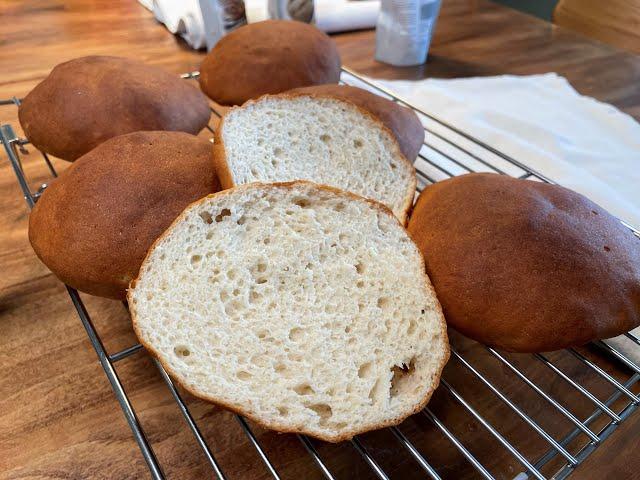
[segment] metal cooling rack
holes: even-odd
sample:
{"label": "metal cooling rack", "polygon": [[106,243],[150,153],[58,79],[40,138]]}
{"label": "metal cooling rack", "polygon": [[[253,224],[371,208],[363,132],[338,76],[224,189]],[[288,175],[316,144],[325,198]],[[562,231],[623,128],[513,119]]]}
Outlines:
{"label": "metal cooling rack", "polygon": [[[526,456],[500,431],[501,427],[490,422],[473,405],[473,399],[464,397],[450,382],[446,368],[439,388],[447,398],[446,409],[461,409],[485,430],[487,440],[506,450],[521,467],[521,472],[515,474],[514,479],[564,479],[608,437],[638,406],[640,399],[635,391],[639,390],[640,367],[618,349],[603,342],[594,342],[602,361],[616,363],[624,373],[624,379],[618,379],[598,360],[590,359],[575,349],[565,351],[588,373],[611,388],[610,396],[603,401],[577,379],[570,376],[547,356],[540,354],[526,356],[527,362],[543,364],[553,375],[552,383],[573,390],[593,407],[592,414],[581,418],[549,391],[548,385],[527,375],[526,368],[494,348],[486,348],[480,353],[494,358],[511,383],[521,382],[546,405],[545,414],[558,414],[568,423],[569,431],[557,439],[511,397],[509,388],[501,387],[462,353],[462,349],[452,347],[451,363],[456,362],[466,374],[499,400],[513,416],[506,422],[522,421],[531,429],[526,435],[538,435],[545,446],[536,456]],[[342,83],[360,86],[415,110],[422,121],[426,132],[426,139],[416,163],[419,192],[426,185],[460,174],[483,171],[550,183],[547,178],[493,147],[447,123],[411,105],[406,101],[344,67]],[[116,371],[116,363],[143,349],[138,343],[115,353],[107,352],[87,310],[76,290],[67,286],[67,291],[92,344],[146,462],[153,479],[164,479],[165,475]],[[452,433],[453,428],[429,406],[418,415],[427,420],[471,466],[479,478],[494,479],[489,467],[478,460],[464,435]],[[10,124],[0,125],[0,138],[17,178],[29,208],[33,207],[46,185],[32,191],[23,169],[20,156],[29,141],[16,135]],[[212,469],[214,478],[223,479],[227,477],[197,425],[179,391],[160,364],[154,360],[155,364]],[[443,467],[428,462],[429,452],[423,452],[404,434],[402,426],[389,428],[397,443],[386,447],[405,451],[425,478],[441,479]],[[346,449],[352,448],[360,455],[375,477],[385,480],[390,478],[363,437],[359,436],[339,447]],[[242,416],[234,415],[270,475],[276,479],[280,478],[273,461],[265,452],[248,422]],[[320,452],[322,443],[300,435],[296,435],[319,471],[328,480],[336,478]],[[552,473],[543,474],[544,467],[559,459],[562,463]],[[42,153],[43,159],[52,176],[57,176],[55,168],[46,154]],[[640,353],[640,339],[629,332],[626,337]],[[20,100],[15,97],[0,104],[19,106]],[[182,75],[186,80],[197,78],[198,71]],[[221,113],[213,107],[212,112],[220,118]]]}

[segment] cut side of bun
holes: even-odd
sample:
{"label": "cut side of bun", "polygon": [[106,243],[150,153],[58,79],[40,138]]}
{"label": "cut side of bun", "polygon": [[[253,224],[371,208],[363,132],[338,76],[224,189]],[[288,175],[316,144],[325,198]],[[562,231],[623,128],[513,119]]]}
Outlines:
{"label": "cut side of bun", "polygon": [[274,182],[306,180],[342,189],[383,203],[404,223],[413,200],[416,184],[415,169],[404,156],[394,135],[380,120],[364,109],[345,100],[323,95],[301,94],[266,95],[229,111],[223,118],[215,137],[214,160],[224,188],[254,182]]}
{"label": "cut side of bun", "polygon": [[426,405],[437,385],[449,352],[445,322],[437,298],[425,273],[421,253],[397,220],[384,206],[346,192],[306,182],[275,184],[250,184],[209,196],[189,206],[152,247],[128,295],[135,331],[141,341],[177,381],[194,395],[237,412],[272,430],[307,434],[326,441],[339,442],[366,431],[397,424]]}
{"label": "cut side of bun", "polygon": [[351,102],[365,109],[381,120],[391,131],[398,141],[401,149],[406,158],[411,162],[415,161],[423,144],[425,136],[425,131],[420,119],[415,111],[400,104],[369,91],[355,86],[336,84],[321,85],[298,88],[288,93],[302,93],[334,96]]}

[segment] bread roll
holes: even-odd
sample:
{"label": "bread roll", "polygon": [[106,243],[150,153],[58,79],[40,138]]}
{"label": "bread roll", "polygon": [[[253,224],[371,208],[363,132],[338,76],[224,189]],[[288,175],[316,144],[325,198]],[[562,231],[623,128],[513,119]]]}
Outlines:
{"label": "bread roll", "polygon": [[393,134],[372,114],[352,103],[334,97],[305,94],[286,94],[267,96],[230,110],[223,118],[216,132],[214,151],[214,162],[224,188],[252,182],[269,182],[307,180],[347,190],[383,203],[404,223],[413,200],[416,184],[415,170],[403,155]]}
{"label": "bread roll", "polygon": [[277,94],[296,87],[338,82],[340,77],[340,58],[334,42],[325,34],[313,26],[296,21],[269,20],[240,27],[221,39],[204,59],[200,68],[200,87],[209,97],[221,105],[240,105],[249,99],[253,99],[265,94]]}
{"label": "bread roll", "polygon": [[210,143],[186,133],[174,132],[138,132],[110,139],[79,159],[46,189],[32,211],[29,224],[29,237],[36,254],[61,281],[81,291],[95,295],[124,300],[129,282],[136,276],[145,254],[153,242],[188,204],[206,195],[219,190],[219,184],[212,165]]}
{"label": "bread roll", "polygon": [[415,112],[392,101],[361,88],[351,86],[334,84],[327,84],[323,85],[299,88],[291,91],[293,93],[304,93],[324,95],[328,95],[347,100],[363,108],[379,118],[386,127],[390,129],[396,138],[405,157],[411,162],[415,161],[424,142],[425,132],[420,120]]}
{"label": "bread roll", "polygon": [[47,77],[26,96],[19,108],[19,119],[27,138],[39,149],[62,159],[73,161],[109,138],[136,131],[149,130],[161,130],[180,131],[196,134],[208,124],[210,111],[206,97],[193,86],[176,75],[132,59],[103,56],[90,56],[75,59],[56,66]]}
{"label": "bread roll", "polygon": [[449,324],[467,336],[488,345],[513,352],[536,352],[556,350],[622,334],[640,324],[640,239],[605,210],[581,195],[559,186],[489,174],[470,174],[430,185],[420,195],[409,222],[409,231],[425,256],[427,271],[434,284]]}
{"label": "bread roll", "polygon": [[305,182],[285,184],[252,184],[224,191],[192,204],[153,245],[128,296],[135,331],[142,343],[183,387],[193,394],[245,415],[266,427],[283,432],[301,432],[332,443],[347,439],[361,432],[395,424],[424,407],[439,382],[440,374],[449,354],[445,323],[418,249],[392,214],[383,206],[348,193]]}

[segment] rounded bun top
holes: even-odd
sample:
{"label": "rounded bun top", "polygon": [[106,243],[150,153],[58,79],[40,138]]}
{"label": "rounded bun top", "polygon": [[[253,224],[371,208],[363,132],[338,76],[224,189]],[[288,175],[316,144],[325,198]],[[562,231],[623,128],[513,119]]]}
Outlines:
{"label": "rounded bun top", "polygon": [[392,132],[397,139],[403,154],[411,163],[415,160],[424,141],[424,129],[416,113],[412,110],[366,90],[353,86],[333,84],[326,84],[315,86],[304,87],[291,90],[293,92],[328,95],[349,101],[367,110],[382,121]]}
{"label": "rounded bun top", "polygon": [[313,26],[298,21],[269,20],[240,27],[221,39],[205,58],[200,68],[200,87],[212,99],[221,105],[240,105],[248,100],[266,94],[276,94],[298,87],[328,83],[338,83],[340,76],[340,58],[334,42],[325,34]]}
{"label": "rounded bun top", "polygon": [[218,190],[219,185],[211,159],[211,144],[207,141],[182,132],[135,132],[110,139],[79,159],[45,190],[31,213],[29,227],[29,238],[37,255],[60,280],[76,289],[95,295],[124,300],[128,284],[136,275],[149,247],[188,204]]}
{"label": "rounded bun top", "polygon": [[56,66],[45,79],[26,96],[19,109],[19,119],[27,137],[37,148],[65,160],[74,160],[106,140],[115,136],[140,130],[160,130],[181,131],[196,134],[208,124],[210,111],[206,97],[195,87],[174,74],[132,59],[107,56],[89,56],[72,60]]}
{"label": "rounded bun top", "polygon": [[424,254],[428,274],[432,280],[449,324],[464,334],[483,343],[509,351],[532,352],[555,350],[621,334],[640,324],[640,240],[616,218],[584,196],[563,187],[491,174],[469,174],[434,184],[426,188],[419,197],[409,223],[409,231]]}

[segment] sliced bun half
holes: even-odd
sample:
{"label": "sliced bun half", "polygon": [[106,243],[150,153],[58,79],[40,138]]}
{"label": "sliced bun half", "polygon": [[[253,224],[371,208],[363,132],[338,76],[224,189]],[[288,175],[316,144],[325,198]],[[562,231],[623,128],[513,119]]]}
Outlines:
{"label": "sliced bun half", "polygon": [[253,184],[224,191],[192,204],[153,245],[128,295],[135,330],[139,338],[181,385],[193,394],[247,416],[266,427],[283,432],[300,432],[334,443],[363,432],[396,424],[425,406],[437,385],[449,352],[445,322],[417,247],[393,215],[383,206],[348,193],[303,181],[284,184]]}
{"label": "sliced bun half", "polygon": [[413,202],[416,180],[414,167],[404,156],[394,135],[379,119],[366,110],[346,100],[330,96],[311,94],[283,94],[265,96],[228,111],[215,134],[214,161],[224,188],[254,182],[276,182],[306,180],[339,188],[384,203],[403,223]]}

